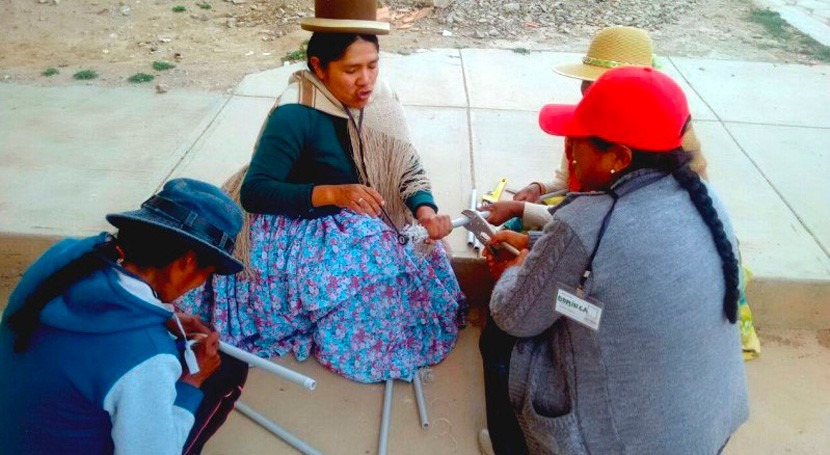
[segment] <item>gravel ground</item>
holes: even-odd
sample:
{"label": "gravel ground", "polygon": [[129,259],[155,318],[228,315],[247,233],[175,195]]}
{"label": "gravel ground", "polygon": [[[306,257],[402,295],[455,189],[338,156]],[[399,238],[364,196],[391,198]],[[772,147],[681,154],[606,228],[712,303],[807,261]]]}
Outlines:
{"label": "gravel ground", "polygon": [[[0,80],[34,85],[91,84],[110,86],[128,85],[130,77],[143,72],[155,79],[143,85],[151,89],[158,84],[169,90],[186,87],[215,91],[229,91],[247,74],[280,66],[285,58],[300,51],[310,34],[299,29],[299,19],[313,14],[313,0],[1,0],[0,13]],[[631,25],[646,29],[654,39],[656,52],[661,55],[756,61],[815,63],[819,60],[801,44],[802,37],[773,36],[748,18],[754,6],[751,0],[522,0],[385,0],[393,27],[392,34],[381,38],[382,51],[408,53],[423,48],[489,48],[584,52],[596,31],[610,25]],[[98,78],[80,83],[72,76],[83,69],[97,72]],[[152,65],[159,61],[175,64],[174,68],[159,70]]]}

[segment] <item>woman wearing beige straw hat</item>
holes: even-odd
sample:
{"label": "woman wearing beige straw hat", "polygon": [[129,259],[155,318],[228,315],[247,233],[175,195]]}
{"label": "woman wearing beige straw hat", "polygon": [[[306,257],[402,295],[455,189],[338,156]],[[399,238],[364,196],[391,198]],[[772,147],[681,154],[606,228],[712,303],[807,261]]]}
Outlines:
{"label": "woman wearing beige straw hat", "polygon": [[[311,355],[332,371],[358,382],[375,382],[399,378],[410,379],[418,368],[440,362],[454,347],[465,302],[441,241],[451,230],[450,217],[440,214],[430,191],[430,183],[409,137],[403,110],[394,93],[379,77],[378,34],[389,33],[389,23],[375,21],[376,1],[316,1],[314,18],[303,19],[301,27],[314,32],[307,46],[307,69],[294,73],[264,125],[249,166],[237,188],[243,206],[248,212],[248,228],[240,239],[240,251],[247,254],[248,272],[235,277],[217,277],[202,290],[188,296],[182,304],[214,325],[228,342],[263,356],[294,354],[300,361]],[[426,228],[435,248],[425,254],[417,253],[403,231],[415,222]]]}
{"label": "woman wearing beige straw hat", "polygon": [[[561,65],[554,68],[557,73],[567,77],[582,80],[581,91],[583,95],[597,78],[609,69],[622,66],[655,67],[652,41],[647,32],[639,28],[624,26],[615,26],[606,28],[597,33],[591,42],[588,51],[580,63]],[[579,190],[579,182],[574,178],[564,152],[560,165],[551,181],[538,181],[530,183],[515,194],[512,201],[498,203],[487,208],[492,214],[487,220],[494,224],[501,224],[514,217],[521,217],[526,228],[541,228],[549,218],[546,207],[539,199],[542,195],[563,190]],[[692,154],[691,169],[706,179],[706,161],[700,150],[700,143],[690,126],[684,138],[683,148]]]}
{"label": "woman wearing beige straw hat", "polygon": [[[646,31],[634,27],[616,26],[603,29],[595,35],[582,62],[557,66],[553,70],[564,76],[582,80],[581,91],[584,96],[595,80],[610,69],[625,66],[655,67],[652,41]],[[550,206],[539,200],[540,196],[562,190],[579,191],[583,186],[571,171],[572,165],[567,158],[567,149],[553,180],[548,182],[533,182],[516,193],[512,201],[501,201],[484,208],[492,212],[487,221],[497,225],[513,220],[521,222],[512,222],[505,225],[511,229],[520,226],[523,230],[540,229],[551,219]],[[742,266],[740,310],[741,323],[739,329],[746,360],[754,359],[760,352],[760,343],[753,325],[751,311],[747,303],[745,289],[750,272]],[[701,151],[701,145],[689,121],[681,147],[691,155],[690,169],[708,181],[707,162]],[[551,199],[554,203],[562,199],[558,197]],[[566,149],[571,142],[566,139]]]}

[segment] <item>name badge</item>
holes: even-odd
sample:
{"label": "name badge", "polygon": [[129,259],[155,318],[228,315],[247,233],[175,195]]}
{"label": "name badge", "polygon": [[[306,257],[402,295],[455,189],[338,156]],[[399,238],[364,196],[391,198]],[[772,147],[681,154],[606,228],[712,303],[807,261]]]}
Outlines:
{"label": "name badge", "polygon": [[567,286],[560,283],[557,291],[555,307],[555,311],[566,317],[595,331],[598,331],[603,309],[602,303],[589,297],[580,297],[578,292]]}

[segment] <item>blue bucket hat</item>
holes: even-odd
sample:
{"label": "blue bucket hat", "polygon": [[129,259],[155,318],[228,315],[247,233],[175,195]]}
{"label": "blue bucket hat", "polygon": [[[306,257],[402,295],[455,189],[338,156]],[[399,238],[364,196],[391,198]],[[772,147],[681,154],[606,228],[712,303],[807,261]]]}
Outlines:
{"label": "blue bucket hat", "polygon": [[179,234],[202,247],[203,251],[210,254],[210,259],[216,267],[216,273],[222,275],[235,274],[243,269],[243,264],[233,257],[235,239],[242,226],[243,220],[242,212],[235,202],[218,187],[201,181],[184,178],[177,178],[167,182],[161,191],[144,202],[139,210],[106,215],[107,222],[120,229],[128,225],[139,224],[149,225]]}

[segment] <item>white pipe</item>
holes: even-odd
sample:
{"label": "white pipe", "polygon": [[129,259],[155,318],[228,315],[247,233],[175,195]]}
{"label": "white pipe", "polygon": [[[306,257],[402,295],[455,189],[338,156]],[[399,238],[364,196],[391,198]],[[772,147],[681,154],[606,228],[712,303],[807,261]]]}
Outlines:
{"label": "white pipe", "polygon": [[499,246],[505,249],[511,253],[516,256],[520,256],[520,251],[512,245],[506,242],[507,241],[503,241],[499,243]]}
{"label": "white pipe", "polygon": [[[471,197],[469,210],[477,210],[477,200],[476,195],[477,191],[474,187],[471,192]],[[468,232],[467,238],[467,242],[468,246],[475,248],[476,246],[477,240],[472,232]],[[454,223],[452,227],[458,227]]]}
{"label": "white pipe", "polygon": [[[470,223],[471,219],[463,215],[451,220],[451,224],[453,229],[465,226]],[[490,216],[490,211],[479,211],[480,215],[485,219]],[[469,235],[473,235],[473,231],[469,231]]]}
{"label": "white pipe", "polygon": [[264,428],[271,432],[290,445],[305,455],[322,455],[321,453],[287,431],[254,410],[249,406],[240,401],[236,401],[235,407],[238,411]]}
{"label": "white pipe", "polygon": [[257,356],[241,349],[220,341],[219,346],[219,350],[252,366],[260,368],[282,378],[300,385],[309,390],[314,390],[316,387],[316,381],[311,378]]}
{"label": "white pipe", "polygon": [[429,422],[422,387],[422,383],[420,377],[421,376],[419,371],[416,371],[414,377],[413,382],[418,410],[421,424],[422,428],[429,428]]}
{"label": "white pipe", "polygon": [[390,420],[392,396],[393,394],[393,379],[387,379],[386,381],[382,416],[380,433],[378,455],[387,455],[388,437],[388,433]]}

